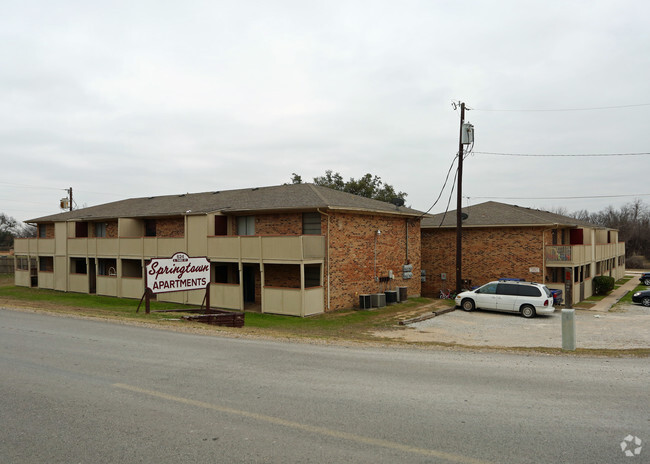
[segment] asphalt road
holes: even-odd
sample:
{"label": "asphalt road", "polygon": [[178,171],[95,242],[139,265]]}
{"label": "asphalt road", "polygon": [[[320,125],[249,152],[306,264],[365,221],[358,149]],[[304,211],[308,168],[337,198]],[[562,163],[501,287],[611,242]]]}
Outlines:
{"label": "asphalt road", "polygon": [[[195,335],[104,322],[0,310],[0,463],[177,463],[181,462],[220,463],[491,463],[615,463],[650,462],[650,364],[647,359],[525,355],[460,351],[352,348]],[[640,454],[627,458],[619,445],[629,435],[641,438]],[[639,449],[639,445],[631,444],[625,449]]]}

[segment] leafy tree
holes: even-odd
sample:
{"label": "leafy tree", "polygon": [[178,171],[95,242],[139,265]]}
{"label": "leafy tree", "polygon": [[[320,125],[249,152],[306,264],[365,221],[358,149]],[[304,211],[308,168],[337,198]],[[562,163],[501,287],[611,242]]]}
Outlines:
{"label": "leafy tree", "polygon": [[14,238],[23,238],[35,236],[36,227],[29,225],[22,225],[12,217],[9,216],[3,213],[0,213],[0,248],[10,248],[13,246]]}
{"label": "leafy tree", "polygon": [[[313,178],[314,184],[353,194],[382,201],[389,202],[394,199],[398,199],[405,200],[407,194],[404,192],[396,192],[393,186],[383,182],[379,176],[368,173],[358,179],[351,178],[346,182],[339,172],[333,173],[332,170],[326,170],[325,175]],[[302,183],[301,177],[295,173],[292,174],[292,183]]]}
{"label": "leafy tree", "polygon": [[291,184],[300,184],[302,183],[302,179],[301,176],[295,173],[292,173],[291,182]]}
{"label": "leafy tree", "polygon": [[581,210],[567,215],[575,218],[593,223],[593,224],[610,228],[614,228],[619,230],[619,240],[626,242],[626,256],[643,255],[650,260],[650,208],[639,199],[636,199],[618,209],[610,205],[599,212],[591,213],[585,210]]}

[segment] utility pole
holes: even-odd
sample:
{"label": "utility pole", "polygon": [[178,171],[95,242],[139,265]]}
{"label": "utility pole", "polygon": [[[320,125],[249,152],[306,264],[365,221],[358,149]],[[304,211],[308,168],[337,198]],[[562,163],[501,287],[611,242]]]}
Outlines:
{"label": "utility pole", "polygon": [[460,108],[460,126],[459,137],[458,160],[458,173],[457,196],[457,208],[456,221],[457,225],[456,246],[456,293],[461,293],[462,275],[462,191],[462,176],[464,148],[463,139],[463,135],[465,112],[465,103],[461,101]]}
{"label": "utility pole", "polygon": [[67,189],[61,189],[66,192],[68,196],[60,199],[60,206],[61,210],[69,209],[67,210],[72,211],[73,211],[73,196],[72,187],[71,187]]}

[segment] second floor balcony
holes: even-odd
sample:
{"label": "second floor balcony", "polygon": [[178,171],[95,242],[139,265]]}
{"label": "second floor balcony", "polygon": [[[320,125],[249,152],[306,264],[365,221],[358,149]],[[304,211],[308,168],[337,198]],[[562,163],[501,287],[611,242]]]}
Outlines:
{"label": "second floor balcony", "polygon": [[[202,250],[197,256],[203,255],[213,260],[236,261],[242,260],[259,261],[297,262],[324,259],[326,254],[325,247],[325,237],[318,235],[298,235],[296,236],[212,236],[203,238],[204,246],[192,246],[192,250]],[[151,237],[125,237],[121,238],[69,238],[65,241],[66,249],[58,249],[56,239],[16,239],[15,244],[15,255],[49,256],[56,255],[60,256],[134,258],[170,257],[177,252],[187,252],[187,242],[194,239]],[[195,239],[200,243],[201,239]]]}
{"label": "second floor balcony", "polygon": [[554,245],[545,247],[545,257],[546,265],[555,265],[553,264],[576,266],[618,257],[625,254],[625,245],[623,241],[619,243],[615,243],[596,245]]}

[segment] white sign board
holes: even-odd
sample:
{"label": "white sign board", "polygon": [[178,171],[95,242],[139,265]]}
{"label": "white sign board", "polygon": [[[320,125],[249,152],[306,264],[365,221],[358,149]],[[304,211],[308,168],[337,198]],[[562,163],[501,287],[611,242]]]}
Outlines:
{"label": "white sign board", "polygon": [[175,254],[170,258],[154,258],[146,267],[147,287],[154,293],[161,293],[190,290],[205,289],[210,281],[210,263],[207,258],[203,257],[193,258],[188,257],[185,253],[180,252]]}
{"label": "white sign board", "polygon": [[530,267],[529,270],[530,273],[538,273],[540,272],[540,268],[538,267]]}

